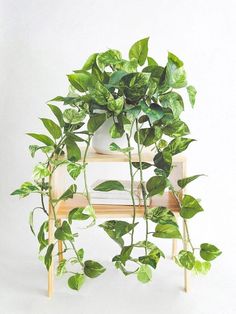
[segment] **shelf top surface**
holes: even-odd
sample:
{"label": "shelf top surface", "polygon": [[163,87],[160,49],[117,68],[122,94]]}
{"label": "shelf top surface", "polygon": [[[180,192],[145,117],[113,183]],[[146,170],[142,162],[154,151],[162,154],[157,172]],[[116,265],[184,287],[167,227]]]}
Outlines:
{"label": "shelf top surface", "polygon": [[[90,148],[87,155],[87,161],[90,162],[128,162],[128,157],[127,157],[122,153],[115,152],[110,154],[101,154],[97,153],[91,148]],[[152,162],[155,154],[154,152],[146,150],[145,149],[142,153],[142,161],[145,162]],[[182,155],[177,155],[179,156],[174,156],[173,161],[176,163],[185,161],[185,157]],[[139,160],[138,155],[137,153],[132,153],[132,160],[133,162],[137,162]],[[84,150],[82,147],[81,152],[82,150],[82,155],[84,154]]]}

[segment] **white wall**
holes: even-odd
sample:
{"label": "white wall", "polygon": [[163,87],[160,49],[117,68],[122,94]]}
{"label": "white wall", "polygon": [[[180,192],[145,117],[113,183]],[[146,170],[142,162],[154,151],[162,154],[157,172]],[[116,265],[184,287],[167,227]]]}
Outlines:
{"label": "white wall", "polygon": [[[1,220],[5,222],[0,234],[7,228],[19,235],[27,232],[26,227],[28,209],[36,203],[31,199],[19,201],[8,194],[25,180],[30,179],[33,162],[27,150],[32,140],[23,134],[29,131],[40,131],[42,127],[37,117],[47,116],[49,112],[45,105],[46,101],[57,95],[65,95],[68,85],[66,75],[74,69],[79,68],[90,53],[116,47],[126,53],[133,42],[146,36],[150,36],[150,55],[164,64],[168,49],[184,60],[190,82],[196,86],[198,93],[196,108],[193,110],[186,106],[185,120],[189,123],[194,138],[199,140],[192,144],[187,154],[189,174],[204,173],[209,175],[192,184],[190,192],[201,199],[206,212],[193,219],[193,238],[216,243],[225,252],[221,258],[231,268],[231,263],[229,259],[235,250],[234,220],[236,216],[235,199],[236,151],[235,147],[236,95],[236,87],[235,1],[205,0],[178,0],[135,0],[123,1],[105,0],[101,1],[89,0],[38,0],[26,1],[1,0],[1,19],[0,23],[1,101],[1,145],[0,168],[1,184],[0,188],[1,196],[0,206]],[[9,246],[13,248],[14,238],[9,237]],[[31,242],[29,234],[27,241]]]}

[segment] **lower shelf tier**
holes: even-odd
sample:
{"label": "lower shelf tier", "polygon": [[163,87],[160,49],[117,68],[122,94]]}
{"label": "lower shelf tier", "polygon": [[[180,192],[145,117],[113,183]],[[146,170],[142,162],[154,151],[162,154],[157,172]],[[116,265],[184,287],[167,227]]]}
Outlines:
{"label": "lower shelf tier", "polygon": [[[129,205],[113,205],[103,204],[105,205],[97,204],[93,204],[97,217],[107,217],[105,218],[112,217],[132,217],[133,211],[133,207]],[[67,218],[68,214],[73,208],[78,207],[84,207],[87,205],[87,201],[85,197],[81,194],[76,194],[73,198],[62,202],[58,205],[57,212],[57,217],[61,219]],[[152,197],[150,207],[154,207],[163,206],[168,208],[174,212],[178,212],[179,208],[178,204],[171,192],[166,192],[161,196],[156,196]],[[142,217],[144,213],[144,206],[136,206],[136,217]]]}

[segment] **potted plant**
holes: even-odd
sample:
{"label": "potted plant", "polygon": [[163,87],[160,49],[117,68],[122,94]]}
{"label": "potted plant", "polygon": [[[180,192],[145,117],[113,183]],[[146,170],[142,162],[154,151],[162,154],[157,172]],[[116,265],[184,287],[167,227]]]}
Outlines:
{"label": "potted plant", "polygon": [[[109,220],[99,225],[118,246],[117,254],[112,259],[117,269],[126,275],[134,274],[140,282],[146,283],[151,280],[153,270],[157,269],[159,260],[166,257],[156,243],[158,238],[179,239],[183,238],[174,215],[169,208],[162,207],[150,208],[147,201],[155,195],[162,195],[166,189],[172,192],[180,207],[180,212],[187,234],[186,240],[190,248],[181,250],[174,260],[179,266],[203,274],[207,273],[211,266],[211,261],[221,254],[220,250],[212,244],[206,243],[196,246],[190,239],[187,221],[203,210],[198,200],[194,197],[183,192],[185,186],[202,175],[195,175],[177,181],[180,188],[176,190],[168,178],[173,168],[172,157],[187,149],[194,139],[188,137],[190,130],[186,123],[179,118],[184,110],[184,103],[181,93],[186,91],[191,104],[194,108],[196,91],[192,85],[188,85],[183,63],[178,57],[169,52],[166,66],[160,66],[148,53],[148,37],[135,43],[129,50],[129,60],[124,59],[120,51],[111,49],[101,53],[92,53],[82,68],[67,76],[70,83],[68,96],[58,96],[49,102],[48,106],[55,116],[56,122],[47,118],[41,118],[42,122],[49,134],[27,133],[41,144],[30,145],[29,149],[32,157],[39,153],[44,159],[33,168],[33,182],[25,182],[11,194],[25,197],[35,193],[39,195],[40,204],[30,212],[30,227],[34,235],[33,219],[35,211],[42,210],[46,217],[38,232],[39,251],[48,270],[50,266],[56,242],[50,243],[47,238],[48,217],[51,213],[55,227],[55,239],[64,242],[64,253],[72,249],[74,256],[61,261],[57,268],[57,275],[69,273],[68,286],[78,291],[87,277],[93,278],[102,274],[106,269],[97,261],[85,260],[84,249],[75,247],[77,234],[73,229],[73,221],[90,221],[89,226],[95,225],[95,213],[91,201],[87,181],[87,154],[94,136],[96,145],[96,133],[106,122],[104,137],[108,138],[109,150],[124,154],[128,157],[131,187],[129,191],[133,206],[133,215],[132,222],[117,220]],[[60,201],[72,198],[77,191],[77,187],[74,183],[60,195],[53,195],[52,186],[53,175],[63,163],[72,179],[84,180],[87,206],[73,208],[61,225],[56,216],[56,207]],[[134,181],[137,177],[140,182],[144,207],[144,237],[137,242],[134,237],[137,224],[136,217],[136,206],[134,200]],[[118,181],[110,180],[101,183],[94,189],[98,191],[124,190],[124,186]],[[143,147],[152,149],[154,157],[152,164],[142,161]],[[153,169],[153,175],[144,183],[143,174],[147,168]],[[138,162],[132,162],[132,155],[135,149],[138,155]],[[76,269],[71,275],[68,265],[73,264]],[[85,154],[81,155],[80,145],[85,145]],[[150,230],[149,221],[155,223],[155,228]],[[49,212],[44,203],[47,198],[49,205]],[[62,108],[58,107],[54,102],[62,102]],[[116,139],[123,139],[118,145]],[[107,152],[108,147],[101,147]]]}

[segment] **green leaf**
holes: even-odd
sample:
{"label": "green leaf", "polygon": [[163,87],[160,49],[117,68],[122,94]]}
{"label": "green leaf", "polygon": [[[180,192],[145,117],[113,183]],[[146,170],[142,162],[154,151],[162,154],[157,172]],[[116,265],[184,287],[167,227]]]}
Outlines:
{"label": "green leaf", "polygon": [[53,137],[55,139],[57,139],[61,137],[62,135],[61,128],[52,120],[51,119],[41,118],[41,120],[43,123],[45,127]]}
{"label": "green leaf", "polygon": [[162,129],[163,133],[171,137],[178,137],[187,135],[191,132],[190,131],[187,125],[183,121],[179,120],[174,120],[176,121],[173,121],[169,124],[167,125]]}
{"label": "green leaf", "polygon": [[40,147],[41,151],[46,154],[52,154],[54,151],[54,147],[52,146],[42,146],[44,147]]}
{"label": "green leaf", "polygon": [[172,238],[182,239],[182,237],[179,231],[178,227],[177,227],[172,224],[167,224],[161,225],[163,224],[158,224],[155,229],[155,233],[153,235],[154,237],[163,238]]}
{"label": "green leaf", "polygon": [[70,176],[75,180],[77,179],[77,178],[80,174],[83,169],[83,166],[79,164],[73,163],[69,163],[67,166],[67,170]]}
{"label": "green leaf", "polygon": [[151,122],[152,123],[159,120],[163,117],[164,113],[162,107],[157,104],[154,103],[149,106],[143,101],[140,101],[140,103],[142,110],[149,118]]}
{"label": "green leaf", "polygon": [[115,65],[121,61],[121,53],[117,50],[111,50],[111,49],[103,53],[98,54],[97,59],[96,57],[96,62],[101,72],[104,72],[105,68],[110,65],[112,66]]}
{"label": "green leaf", "polygon": [[[149,167],[154,166],[152,164],[145,162],[141,162],[142,168],[142,170],[148,169]],[[140,169],[140,163],[138,162],[132,162],[133,167],[137,168],[135,169]]]}
{"label": "green leaf", "polygon": [[66,123],[74,125],[75,124],[77,124],[84,120],[84,119],[86,115],[85,111],[82,111],[82,109],[79,113],[76,109],[66,109],[63,113],[63,119]]}
{"label": "green leaf", "polygon": [[184,250],[181,250],[179,253],[177,258],[180,264],[185,268],[189,270],[191,270],[194,266],[195,262],[195,258],[192,252]]}
{"label": "green leaf", "polygon": [[150,73],[144,73],[140,72],[142,73],[132,73],[128,74],[123,77],[122,78],[120,82],[120,87],[124,92],[126,98],[132,102],[136,102],[142,98],[145,94],[147,90],[150,77]]}
{"label": "green leaf", "polygon": [[66,240],[73,241],[74,239],[74,237],[71,230],[70,226],[67,221],[63,221],[62,225],[56,229],[55,234],[54,234],[56,239],[64,241]]}
{"label": "green leaf", "polygon": [[211,244],[207,243],[202,243],[200,247],[200,255],[203,259],[207,261],[211,261],[215,259],[217,257],[223,253],[215,246]]}
{"label": "green leaf", "polygon": [[157,265],[157,264],[159,261],[161,254],[158,248],[153,248],[155,249],[151,250],[149,254],[145,256],[141,256],[139,257],[139,261],[143,264],[147,264],[154,268],[155,269]]}
{"label": "green leaf", "polygon": [[91,278],[95,278],[101,275],[106,269],[99,263],[95,261],[90,260],[86,260],[84,264],[84,271],[85,275]]}
{"label": "green leaf", "polygon": [[104,227],[101,225],[100,225],[108,235],[111,239],[115,241],[120,247],[123,247],[124,245],[124,239],[123,241],[122,237],[116,237],[115,231],[108,228]]}
{"label": "green leaf", "polygon": [[37,145],[29,145],[29,150],[32,158],[36,157],[35,156],[35,154],[40,148],[41,150],[41,147]]}
{"label": "green leaf", "polygon": [[168,148],[172,155],[175,155],[182,152],[187,149],[190,143],[196,140],[192,139],[191,139],[180,137],[174,139],[169,143]]}
{"label": "green leaf", "polygon": [[133,119],[138,118],[139,115],[141,111],[141,106],[139,105],[135,106],[130,107],[132,108],[126,109],[125,110],[127,114],[128,119],[132,121]]}
{"label": "green leaf", "polygon": [[72,140],[69,138],[67,138],[65,142],[67,151],[67,159],[72,162],[75,162],[81,159],[81,153],[80,149],[76,143],[76,142]]}
{"label": "green leaf", "polygon": [[132,147],[128,147],[122,148],[115,143],[111,143],[109,146],[109,149],[112,151],[116,151],[124,153],[126,153],[134,149]]}
{"label": "green leaf", "polygon": [[109,78],[108,72],[107,74],[104,70],[104,72],[101,72],[97,65],[97,63],[95,63],[92,68],[92,74],[95,79],[96,80],[100,82],[100,83],[107,82],[108,82]]}
{"label": "green leaf", "polygon": [[86,213],[87,214],[95,220],[96,220],[96,214],[93,206],[91,205],[87,205],[84,210]]}
{"label": "green leaf", "polygon": [[153,243],[149,241],[140,241],[136,243],[132,246],[139,248],[146,248],[150,251],[155,250],[153,249],[158,249],[158,252],[159,250],[161,256],[164,257],[165,257],[164,253]]}
{"label": "green leaf", "polygon": [[109,102],[114,101],[114,98],[107,88],[102,84],[98,81],[93,88],[90,89],[90,92],[91,96],[97,103],[98,104],[102,106],[106,106]]}
{"label": "green leaf", "polygon": [[167,77],[168,85],[173,88],[181,88],[186,86],[187,84],[186,77],[186,73],[183,67],[183,62],[177,57],[173,54],[169,52],[168,55],[168,60],[166,72]]}
{"label": "green leaf", "polygon": [[125,101],[123,96],[122,96],[118,98],[114,100],[113,99],[110,103],[109,101],[107,106],[109,110],[113,112],[117,115],[121,113],[124,105]]}
{"label": "green leaf", "polygon": [[118,138],[122,137],[122,136],[124,133],[125,132],[123,126],[122,126],[118,123],[114,123],[111,127],[109,131],[110,134],[112,138]]}
{"label": "green leaf", "polygon": [[203,174],[199,174],[201,175],[196,175],[181,179],[177,181],[179,187],[182,188],[183,188],[188,184],[201,176],[206,176]]}
{"label": "green leaf", "polygon": [[30,227],[31,230],[35,237],[35,233],[33,223],[34,214],[34,210],[32,210],[29,215],[29,219],[28,219]]}
{"label": "green leaf", "polygon": [[202,262],[198,260],[196,260],[194,265],[193,270],[194,274],[199,275],[199,274],[201,275],[205,275],[210,271],[211,267],[211,263],[207,261]]}
{"label": "green leaf", "polygon": [[118,71],[116,71],[112,73],[109,80],[109,84],[108,85],[112,87],[118,87],[119,83],[123,76],[124,78],[124,76],[128,74],[124,71],[120,70]]}
{"label": "green leaf", "polygon": [[46,252],[44,260],[44,264],[45,264],[47,270],[49,271],[50,265],[51,267],[52,257],[52,253],[54,248],[54,244],[53,243],[49,245]]}
{"label": "green leaf", "polygon": [[66,259],[62,259],[59,263],[58,267],[57,265],[57,270],[56,274],[57,276],[61,276],[67,272],[66,268],[66,264],[67,260]]}
{"label": "green leaf", "polygon": [[179,68],[183,66],[184,65],[183,61],[180,60],[177,56],[170,52],[168,52],[168,61],[174,63],[177,68]]}
{"label": "green leaf", "polygon": [[75,208],[71,210],[70,211],[68,216],[68,220],[71,225],[72,221],[73,220],[86,220],[90,218],[90,215],[84,213],[82,212],[86,209],[83,207],[79,207]]}
{"label": "green leaf", "polygon": [[169,209],[165,207],[159,206],[160,207],[150,208],[149,207],[147,214],[147,218],[154,222],[154,223],[167,224],[172,224],[176,226],[178,226],[177,223],[175,216]]}
{"label": "green leaf", "polygon": [[59,107],[56,106],[51,104],[47,104],[53,113],[56,117],[59,123],[60,127],[64,127],[64,123],[63,119],[62,112]]}
{"label": "green leaf", "polygon": [[25,133],[28,135],[34,138],[48,146],[54,146],[54,141],[50,138],[47,136],[43,134],[29,133]]}
{"label": "green leaf", "polygon": [[125,189],[123,185],[124,184],[122,184],[118,181],[114,180],[111,180],[103,182],[102,183],[96,186],[93,190],[98,191],[104,191],[106,192],[114,190],[124,191]]}
{"label": "green leaf", "polygon": [[[50,100],[50,101],[63,102],[64,102],[64,105],[69,104],[67,105],[71,105],[73,106],[79,103],[85,96],[80,96],[76,94],[76,96],[67,96],[69,97],[58,96]],[[73,86],[68,87],[71,88],[73,88]]]}
{"label": "green leaf", "polygon": [[141,124],[149,121],[149,117],[145,114],[141,116],[140,116],[138,120],[139,123]]}
{"label": "green leaf", "polygon": [[147,265],[141,265],[137,273],[137,278],[140,282],[144,283],[148,283],[147,282],[151,281],[152,277],[152,273],[151,268]]}
{"label": "green leaf", "polygon": [[128,233],[132,230],[134,229],[134,227],[139,223],[131,224],[125,221],[117,220],[109,220],[104,223],[99,225],[99,227],[102,227],[107,233],[108,229],[109,231],[113,231],[113,233],[108,233],[109,236],[114,238],[117,239]]}
{"label": "green leaf", "polygon": [[86,61],[82,68],[82,70],[86,71],[91,69],[93,66],[95,64],[98,53],[93,53],[95,54],[90,55],[88,59]]}
{"label": "green leaf", "polygon": [[40,180],[40,179],[48,177],[50,174],[50,172],[47,166],[41,163],[40,163],[34,167],[33,172],[33,176],[35,180]]}
{"label": "green leaf", "polygon": [[160,139],[158,143],[158,148],[161,150],[167,147],[168,146],[168,142],[166,140]]}
{"label": "green leaf", "polygon": [[82,248],[78,250],[77,255],[79,256],[80,260],[83,260],[84,256],[84,249]]}
{"label": "green leaf", "polygon": [[142,39],[138,41],[133,44],[129,51],[129,58],[130,60],[133,58],[137,59],[139,65],[141,66],[145,63],[148,53],[148,45],[149,37]]}
{"label": "green leaf", "polygon": [[190,195],[184,195],[183,199],[181,203],[181,208],[180,213],[181,217],[186,218],[184,219],[189,219],[196,215],[199,212],[203,211],[203,209],[200,205],[198,201],[193,197]]}
{"label": "green leaf", "polygon": [[147,147],[153,144],[158,141],[161,137],[162,134],[160,128],[156,127],[152,127],[148,128],[143,128],[138,131],[135,132],[134,137],[134,138],[137,144],[138,142],[146,147]]}
{"label": "green leaf", "polygon": [[94,80],[93,76],[89,73],[83,70],[79,70],[72,74],[68,75],[67,76],[72,86],[74,87],[81,92],[87,92],[90,87],[94,86],[95,81]]}
{"label": "green leaf", "polygon": [[138,131],[135,132],[134,137],[135,142],[140,144],[146,146],[146,147],[152,145],[155,141],[154,133],[154,129],[152,128],[143,128]]}
{"label": "green leaf", "polygon": [[20,186],[21,187],[10,194],[13,195],[18,195],[22,198],[23,198],[29,195],[30,193],[39,192],[39,188],[35,185],[30,182],[25,182]]}
{"label": "green leaf", "polygon": [[164,149],[162,152],[158,152],[155,156],[153,160],[154,161],[154,165],[159,169],[163,170],[168,176],[170,171],[172,163],[172,156],[168,149]]}
{"label": "green leaf", "polygon": [[119,261],[117,261],[115,262],[115,266],[118,270],[119,268],[125,276],[132,275],[130,274],[135,274],[138,270],[140,268],[135,269],[137,270],[130,271],[126,270],[126,269],[123,264]]}
{"label": "green leaf", "polygon": [[107,118],[106,113],[97,113],[99,114],[95,114],[92,116],[90,118],[87,125],[88,130],[90,133],[94,133],[106,120]]}
{"label": "green leaf", "polygon": [[68,285],[71,289],[79,291],[83,284],[84,284],[85,278],[84,274],[80,274],[78,273],[72,276],[68,279]]}
{"label": "green leaf", "polygon": [[166,108],[170,108],[172,111],[175,118],[178,118],[184,109],[184,105],[182,97],[177,93],[175,92],[170,92],[160,97],[160,101],[163,107]]}
{"label": "green leaf", "polygon": [[123,265],[125,265],[126,262],[130,257],[133,247],[132,245],[128,246],[124,246],[121,251],[120,256],[120,260]]}
{"label": "green leaf", "polygon": [[73,198],[73,196],[76,192],[77,191],[77,187],[76,184],[72,184],[60,197],[59,200],[64,200],[64,201],[70,198]]}
{"label": "green leaf", "polygon": [[195,99],[197,92],[195,88],[195,87],[190,85],[190,86],[187,87],[188,97],[189,95],[189,100],[192,106],[192,108],[194,107],[195,103]]}
{"label": "green leaf", "polygon": [[137,59],[133,58],[129,61],[125,60],[122,59],[119,63],[116,64],[116,69],[126,72],[126,74],[128,73],[132,73],[137,71],[138,63]]}
{"label": "green leaf", "polygon": [[157,65],[158,65],[156,61],[151,57],[148,56],[147,58],[148,64],[148,66]]}
{"label": "green leaf", "polygon": [[39,251],[40,253],[48,244],[48,239],[45,238],[45,231],[49,230],[48,229],[48,221],[45,221],[41,226],[37,236],[39,244],[40,244]]}
{"label": "green leaf", "polygon": [[147,181],[146,188],[149,194],[149,197],[155,195],[159,194],[161,195],[163,194],[165,189],[167,185],[166,177],[162,176],[153,176]]}
{"label": "green leaf", "polygon": [[[77,135],[74,133],[68,132],[67,130],[66,135],[66,137],[70,140],[74,141],[75,142],[84,142],[85,140],[81,137]],[[85,134],[87,133],[83,133],[87,131],[80,131],[81,134]]]}

